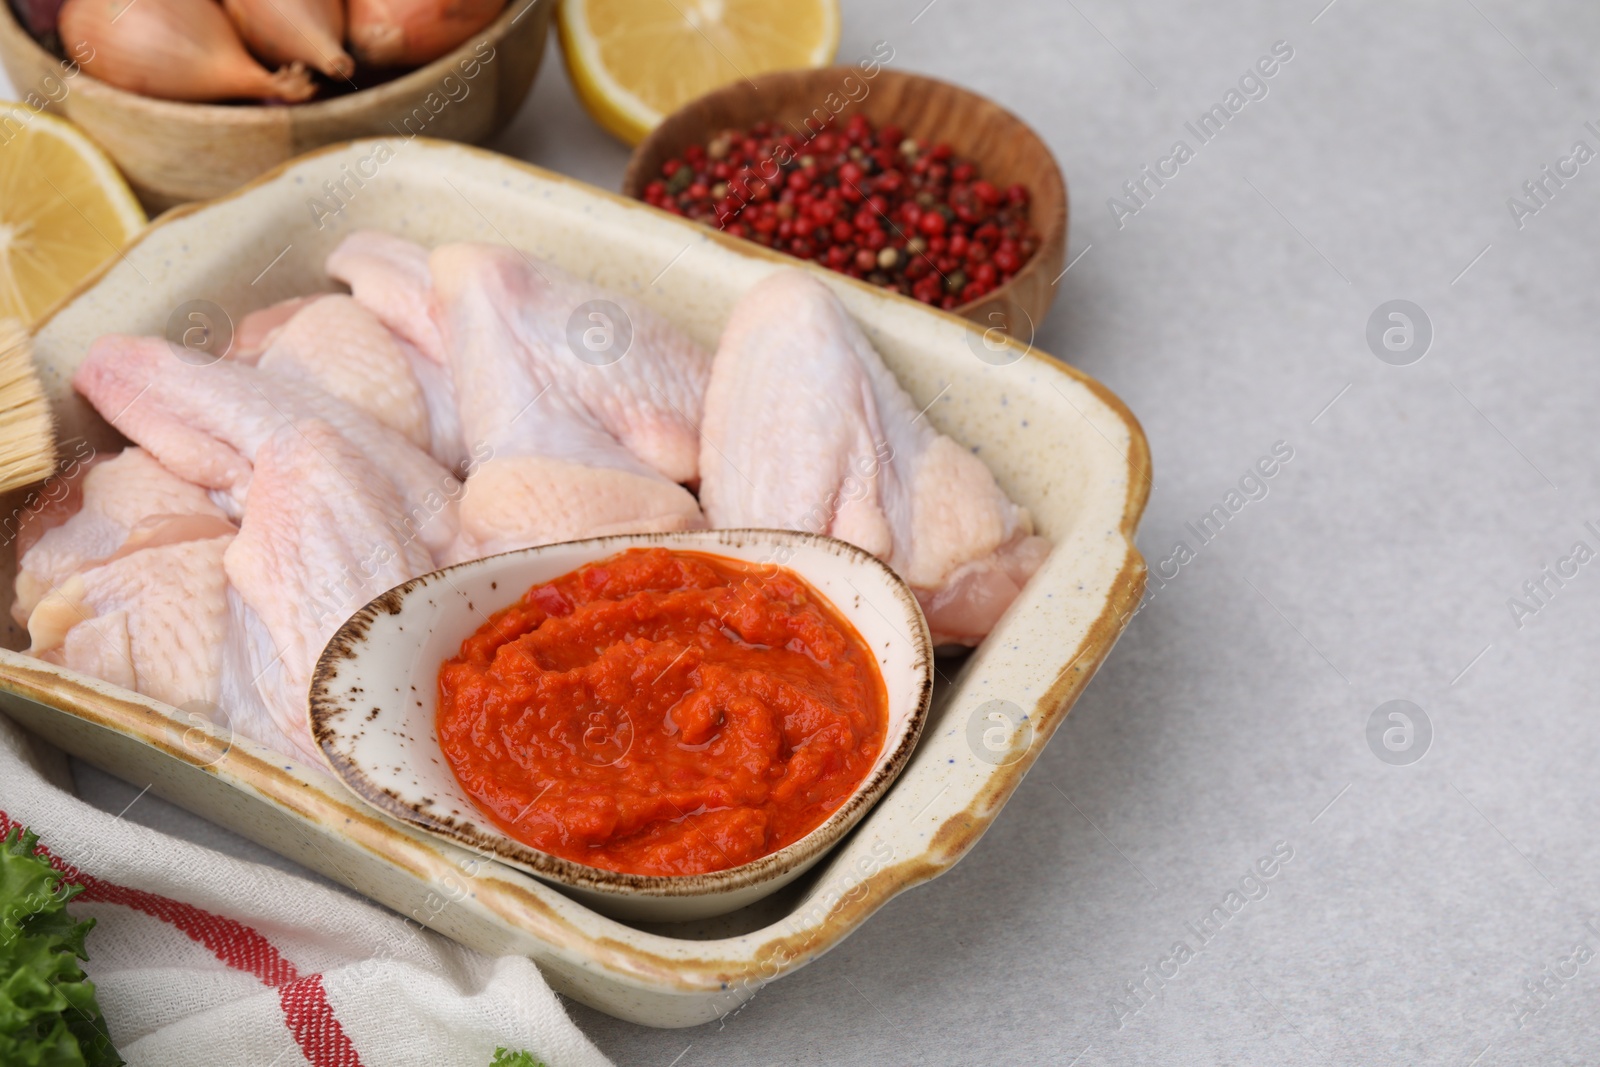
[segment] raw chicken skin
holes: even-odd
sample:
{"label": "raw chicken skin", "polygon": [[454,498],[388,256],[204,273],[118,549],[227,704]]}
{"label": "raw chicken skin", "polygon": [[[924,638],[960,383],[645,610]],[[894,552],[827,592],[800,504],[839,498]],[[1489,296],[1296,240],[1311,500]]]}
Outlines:
{"label": "raw chicken skin", "polygon": [[307,302],[275,334],[256,366],[280,375],[310,382],[396,431],[425,451],[431,444],[426,400],[401,343],[379,319],[349,295],[333,294]]}
{"label": "raw chicken skin", "polygon": [[427,250],[408,240],[380,231],[358,231],[345,238],[326,260],[325,268],[331,277],[350,286],[354,298],[375,313],[395,334],[408,341],[432,361],[442,365],[447,359],[439,329],[430,313],[431,281]]}
{"label": "raw chicken skin", "polygon": [[464,441],[454,383],[449,367],[434,362],[425,356],[413,345],[395,335],[413,375],[420,386],[427,409],[430,438],[427,450],[440,464],[463,479],[470,457]]}
{"label": "raw chicken skin", "polygon": [[242,317],[234,333],[232,345],[225,356],[238,362],[254,365],[271,344],[280,330],[304,307],[321,297],[315,294],[288,299],[248,313]]}
{"label": "raw chicken skin", "polygon": [[[641,304],[571,277],[551,264],[538,262],[513,248],[467,243],[440,246],[429,259],[434,285],[435,315],[454,361],[459,337],[493,335],[496,343],[508,346],[504,361],[516,360],[536,386],[564,394],[574,410],[584,412],[644,463],[675,483],[693,482],[697,473],[702,402],[712,356],[659,314]],[[568,323],[583,304],[602,299],[618,307],[631,323],[631,343],[620,359],[600,365],[580,359],[568,341]],[[499,426],[463,426],[469,443],[487,439]],[[583,318],[584,328],[611,329],[615,339],[622,326]],[[458,389],[464,388],[460,365],[453,362]]]}
{"label": "raw chicken skin", "polygon": [[23,494],[21,507],[13,511],[9,519],[0,523],[0,544],[8,541],[13,544],[19,562],[46,533],[70,520],[82,506],[82,484],[90,469],[111,457],[97,451],[85,440],[80,438],[72,443],[73,457],[58,460],[58,470],[36,489]]}
{"label": "raw chicken skin", "polygon": [[41,654],[41,658],[136,692],[139,684],[133,661],[132,641],[127,611],[119,610],[105,615],[86,617],[66,632],[59,650]]}
{"label": "raw chicken skin", "polygon": [[[272,721],[252,683],[255,671],[240,651],[253,641],[267,640],[258,619],[252,628],[240,617],[238,595],[227,587],[222,564],[224,549],[238,531],[203,489],[177,478],[136,446],[112,457],[84,459],[70,518],[46,532],[23,556],[13,614],[29,628],[41,658],[174,704],[233,726],[238,732],[286,753],[298,750]],[[195,617],[183,618],[184,603]]]}
{"label": "raw chicken skin", "polygon": [[234,538],[233,534],[202,540],[188,540],[143,549],[75,574],[43,598],[30,617],[31,654],[130,688],[177,707],[197,700],[213,707],[218,701],[223,642],[227,631],[226,582],[223,569],[224,553]]}
{"label": "raw chicken skin", "polygon": [[491,459],[480,466],[468,482],[460,513],[464,540],[456,556],[463,561],[518,548],[623,533],[668,532],[705,526],[692,497],[680,486],[653,475],[635,474],[613,468],[585,466],[554,458],[529,456]]}
{"label": "raw chicken skin", "polygon": [[[443,553],[456,539],[456,504],[462,488],[453,475],[399,434],[311,384],[226,360],[196,367],[177,358],[163,339],[108,335],[97,340],[74,375],[73,384],[113,426],[151,452],[168,470],[216,493],[212,496],[232,515],[246,505],[251,482],[251,458],[277,431],[314,420],[332,425],[366,460],[363,471],[375,471],[398,492],[406,504],[396,520],[434,552]],[[346,493],[362,488],[362,480],[353,473],[344,483]]]}
{"label": "raw chicken skin", "polygon": [[982,461],[934,428],[904,391],[833,293],[805,272],[786,269],[753,286],[737,304],[721,338],[705,402],[700,501],[713,528],[774,527],[828,534],[858,545],[889,563],[917,592],[937,643],[975,644],[987,634],[1049,552],[1048,542],[1033,535],[1030,515],[1008,499]]}
{"label": "raw chicken skin", "polygon": [[[424,355],[417,347],[384,326],[385,332],[402,354],[424,406],[428,438],[417,442],[445,467],[456,473],[468,459],[462,442],[453,386],[447,367]],[[291,320],[306,306],[327,298],[321,294],[290,299],[247,314],[238,326],[229,359],[255,366]],[[347,371],[326,382],[311,376],[326,388],[363,410],[368,409],[350,386],[366,384]],[[404,423],[414,417],[403,408],[398,411],[400,425],[373,410],[368,413],[403,433],[408,433]],[[381,369],[388,365],[387,353],[380,353]],[[400,395],[408,392],[403,381],[397,380]],[[369,316],[376,318],[366,306],[355,302]],[[381,347],[375,336],[370,344]],[[419,299],[428,299],[424,291]],[[383,394],[394,390],[380,389]]]}
{"label": "raw chicken skin", "polygon": [[[215,537],[234,529],[204,490],[173,475],[141,448],[128,448],[119,455],[96,464],[82,477],[81,506],[69,520],[49,530],[23,555],[15,583],[16,598],[11,614],[23,626],[41,599],[75,573],[105,561],[125,548],[136,528],[141,534],[135,543],[146,545],[157,535],[167,541]],[[184,524],[170,522],[183,516],[201,521]],[[191,537],[174,536],[187,529]]]}
{"label": "raw chicken skin", "polygon": [[239,532],[223,560],[227,576],[245,606],[244,626],[263,628],[268,640],[248,640],[255,686],[277,729],[317,763],[307,719],[307,697],[315,663],[327,641],[346,619],[378,594],[433,568],[429,553],[414,540],[397,536],[397,524],[405,506],[388,482],[348,440],[328,424],[313,420],[277,431],[257,452],[254,478]]}
{"label": "raw chicken skin", "polygon": [[[552,373],[548,357],[529,351],[533,344],[522,332],[524,316],[508,304],[502,251],[516,259],[516,253],[487,246],[457,245],[436,252],[436,295],[465,439],[473,443],[474,466],[460,507],[461,539],[451,558],[457,560],[609,532],[672,531],[704,525],[699,509],[690,493],[624,447],[569,387],[569,374]],[[578,364],[591,371],[617,370]]]}
{"label": "raw chicken skin", "polygon": [[[261,743],[280,753],[302,757],[315,756],[308,744],[308,732],[304,721],[297,721],[287,729],[280,725],[278,718],[268,707],[256,682],[265,665],[274,666],[277,653],[262,621],[243,601],[237,589],[229,585],[227,592],[228,614],[227,639],[223,648],[219,702],[220,714],[212,716],[215,722],[226,725],[235,733]],[[312,761],[311,765],[323,769],[321,761]]]}

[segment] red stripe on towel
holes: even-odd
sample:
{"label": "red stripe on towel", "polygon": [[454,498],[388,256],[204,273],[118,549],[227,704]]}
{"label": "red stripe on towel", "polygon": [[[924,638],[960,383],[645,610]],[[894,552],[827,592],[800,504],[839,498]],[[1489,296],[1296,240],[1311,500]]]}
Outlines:
{"label": "red stripe on towel", "polygon": [[362,1067],[358,1052],[342,1028],[327,999],[321,975],[315,974],[293,981],[279,989],[280,1001],[286,1022],[308,1060],[316,1067]]}
{"label": "red stripe on towel", "polygon": [[[231,968],[252,974],[269,987],[277,988],[285,1022],[306,1060],[316,1067],[362,1067],[358,1052],[342,1028],[327,999],[321,975],[303,976],[265,937],[243,923],[155,893],[119,885],[91,876],[40,846],[35,850],[70,882],[85,887],[78,899],[122,905],[162,920],[210,950],[216,958]],[[0,838],[21,825],[0,810]]]}

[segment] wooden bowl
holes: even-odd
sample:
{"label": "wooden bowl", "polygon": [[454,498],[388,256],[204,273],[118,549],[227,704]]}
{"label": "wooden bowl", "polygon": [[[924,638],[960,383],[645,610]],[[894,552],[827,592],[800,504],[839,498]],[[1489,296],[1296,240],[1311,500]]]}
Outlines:
{"label": "wooden bowl", "polygon": [[1068,202],[1064,178],[1048,146],[1027,124],[1003,107],[968,90],[927,76],[880,68],[872,77],[859,67],[835,67],[760,74],[756,88],[742,81],[705,95],[671,114],[635,149],[623,178],[622,193],[641,200],[646,183],[659,176],[661,165],[693,144],[704,144],[725,128],[746,129],[764,118],[802,134],[814,132],[820,117],[832,114],[842,121],[858,110],[878,128],[893,122],[914,137],[949,143],[957,155],[974,161],[981,176],[1002,188],[1021,182],[1032,194],[1030,217],[1040,237],[1040,247],[1011,280],[978,300],[957,306],[954,312],[1028,344],[1049,309],[1064,261],[1068,223]]}
{"label": "wooden bowl", "polygon": [[[159,100],[118,89],[80,72],[64,77],[63,62],[39,44],[19,23],[9,3],[0,0],[0,61],[19,96],[76,123],[112,157],[147,208],[155,212],[182,202],[219,197],[307,150],[365,136],[392,136],[396,148],[416,135],[470,142],[483,142],[504,127],[521,107],[539,69],[555,0],[513,0],[490,26],[441,58],[377,86],[302,105],[198,104]],[[323,194],[326,209],[336,211],[341,204]],[[359,190],[359,181],[348,181],[347,192]]]}

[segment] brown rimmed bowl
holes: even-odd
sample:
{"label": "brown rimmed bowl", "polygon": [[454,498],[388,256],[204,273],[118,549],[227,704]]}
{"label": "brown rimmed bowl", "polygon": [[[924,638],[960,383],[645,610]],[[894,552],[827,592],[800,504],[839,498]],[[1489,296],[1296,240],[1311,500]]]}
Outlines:
{"label": "brown rimmed bowl", "polygon": [[[886,792],[911,756],[926,718],[933,691],[933,650],[925,619],[910,588],[879,559],[845,542],[814,534],[773,530],[704,530],[673,533],[613,535],[514,551],[430,572],[385,593],[344,622],[319,657],[310,693],[311,730],[326,762],[355,794],[396,820],[553,882],[598,911],[623,919],[669,922],[706,918],[746,907],[788,884],[819,861]],[[740,866],[695,875],[663,876],[616,872],[542,852],[512,837],[486,817],[445,761],[436,730],[439,669],[492,612],[515,602],[526,589],[629,549],[648,547],[697,551],[761,567],[779,565],[801,576],[851,624],[873,652],[888,697],[884,744],[866,777],[824,822],[796,842]],[[619,733],[591,753],[598,762],[623,758],[633,735]]]}
{"label": "brown rimmed bowl", "polygon": [[709,93],[671,114],[635,148],[622,182],[623,195],[642,200],[645,185],[660,174],[661,166],[693,144],[703,145],[725,129],[747,129],[763,119],[804,134],[829,116],[840,123],[859,111],[878,128],[892,123],[916,138],[949,143],[955,154],[975,162],[981,176],[1002,188],[1018,182],[1031,191],[1030,218],[1040,237],[1040,247],[1011,280],[978,300],[957,306],[954,313],[1027,344],[1049,310],[1064,262],[1068,229],[1068,200],[1064,177],[1050,149],[1033,129],[1006,108],[970,90],[924,75],[879,68],[874,76],[856,65],[761,74],[754,89],[744,80]]}

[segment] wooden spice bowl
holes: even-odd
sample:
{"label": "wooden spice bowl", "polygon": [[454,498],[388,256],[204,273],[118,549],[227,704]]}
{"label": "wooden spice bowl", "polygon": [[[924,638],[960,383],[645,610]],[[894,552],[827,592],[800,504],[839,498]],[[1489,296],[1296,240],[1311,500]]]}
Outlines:
{"label": "wooden spice bowl", "polygon": [[[543,58],[546,35],[556,0],[512,0],[494,22],[451,52],[426,65],[369,88],[299,105],[199,104],[161,100],[121,90],[70,67],[36,41],[19,23],[9,3],[0,0],[0,61],[20,98],[75,122],[112,157],[146,207],[154,213],[179,203],[221,196],[310,149],[355,138],[388,135],[403,143],[416,135],[476,143],[492,137],[513,118],[531,88]],[[327,209],[338,210],[339,203],[323,196]],[[359,188],[359,182],[348,181],[347,193]]]}
{"label": "wooden spice bowl", "polygon": [[840,123],[859,110],[878,128],[893,123],[918,139],[949,142],[955,154],[975,162],[980,175],[1003,189],[1018,182],[1031,191],[1030,219],[1040,238],[1039,248],[1010,281],[977,300],[955,307],[955,313],[1028,344],[1051,304],[1064,261],[1068,226],[1068,199],[1063,175],[1047,145],[1026,123],[1005,108],[973,92],[927,76],[879,68],[871,75],[866,65],[776,72],[758,75],[755,88],[743,80],[707,94],[670,115],[636,147],[623,178],[622,194],[639,200],[666,160],[680,156],[690,144],[705,144],[724,129],[746,129],[765,119],[809,138],[825,117]]}

